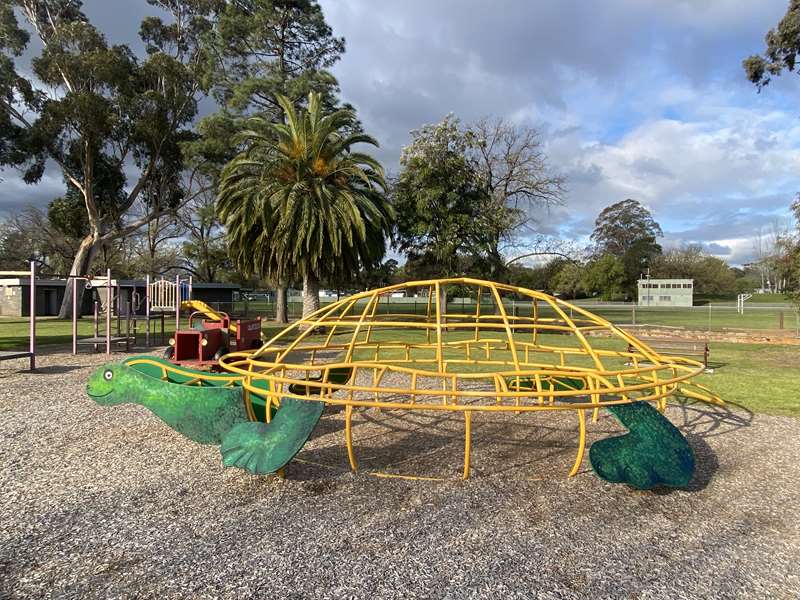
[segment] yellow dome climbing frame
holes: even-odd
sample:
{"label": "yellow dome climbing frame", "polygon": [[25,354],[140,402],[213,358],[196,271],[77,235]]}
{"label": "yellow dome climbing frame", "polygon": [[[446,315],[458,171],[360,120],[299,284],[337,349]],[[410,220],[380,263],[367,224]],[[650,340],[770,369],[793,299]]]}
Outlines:
{"label": "yellow dome climbing frame", "polygon": [[[597,315],[547,294],[514,286],[469,278],[452,278],[410,282],[356,294],[331,304],[288,326],[255,351],[230,353],[221,360],[222,368],[243,376],[246,395],[255,394],[278,406],[283,396],[345,406],[345,440],[351,469],[357,470],[351,427],[353,410],[357,407],[417,411],[461,411],[465,417],[464,479],[470,474],[471,416],[479,412],[577,411],[579,428],[578,453],[569,475],[577,474],[585,449],[585,411],[592,411],[595,422],[601,407],[641,400],[653,402],[663,411],[668,396],[679,395],[713,403],[723,403],[717,395],[690,380],[704,371],[704,364],[689,358],[659,354],[637,338]],[[420,300],[412,303],[390,297],[419,294]],[[469,301],[452,301],[453,296],[469,297]],[[424,311],[417,313],[417,303],[424,303]]]}

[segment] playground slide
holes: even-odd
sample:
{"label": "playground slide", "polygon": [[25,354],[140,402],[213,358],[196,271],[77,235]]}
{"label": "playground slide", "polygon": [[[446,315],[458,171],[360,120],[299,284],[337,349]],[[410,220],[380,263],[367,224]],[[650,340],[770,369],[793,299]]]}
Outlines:
{"label": "playground slide", "polygon": [[[221,321],[225,317],[220,312],[215,310],[204,302],[197,300],[185,300],[181,302],[181,309],[186,311],[199,312],[203,313],[209,320]],[[237,331],[235,322],[230,322],[230,330],[234,335]]]}

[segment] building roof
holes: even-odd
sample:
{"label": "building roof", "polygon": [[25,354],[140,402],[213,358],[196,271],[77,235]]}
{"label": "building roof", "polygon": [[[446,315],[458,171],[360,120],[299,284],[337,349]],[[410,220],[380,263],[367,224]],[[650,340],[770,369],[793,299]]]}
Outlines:
{"label": "building roof", "polygon": [[693,283],[694,280],[690,278],[648,278],[650,279],[644,278],[646,279],[639,279],[638,282],[639,284],[644,283],[660,283],[664,282],[675,283],[679,282],[682,283]]}

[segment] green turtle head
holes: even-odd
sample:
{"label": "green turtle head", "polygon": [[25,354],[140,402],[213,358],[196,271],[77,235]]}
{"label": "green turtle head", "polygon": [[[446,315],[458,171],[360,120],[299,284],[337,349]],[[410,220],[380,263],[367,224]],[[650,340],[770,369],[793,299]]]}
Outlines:
{"label": "green turtle head", "polygon": [[121,365],[109,363],[100,367],[92,374],[87,383],[87,394],[100,405],[111,405],[124,402],[124,395],[114,393],[117,385],[122,374],[122,369]]}

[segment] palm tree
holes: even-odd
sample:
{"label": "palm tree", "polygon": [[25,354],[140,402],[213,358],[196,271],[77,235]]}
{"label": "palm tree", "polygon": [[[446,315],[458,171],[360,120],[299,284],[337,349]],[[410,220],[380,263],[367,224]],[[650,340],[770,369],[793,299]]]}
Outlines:
{"label": "palm tree", "polygon": [[285,123],[273,123],[259,117],[248,119],[248,129],[239,136],[244,148],[223,170],[218,199],[218,211],[227,228],[231,254],[241,269],[248,273],[257,272],[276,281],[283,281],[300,276],[303,282],[303,316],[319,309],[319,280],[355,273],[361,265],[372,265],[381,260],[395,214],[385,195],[386,187],[382,166],[370,155],[351,149],[360,143],[378,146],[376,139],[362,133],[353,133],[357,119],[351,110],[338,110],[326,115],[322,113],[319,94],[308,95],[308,109],[298,111],[287,97],[278,96],[277,100],[284,112]]}

